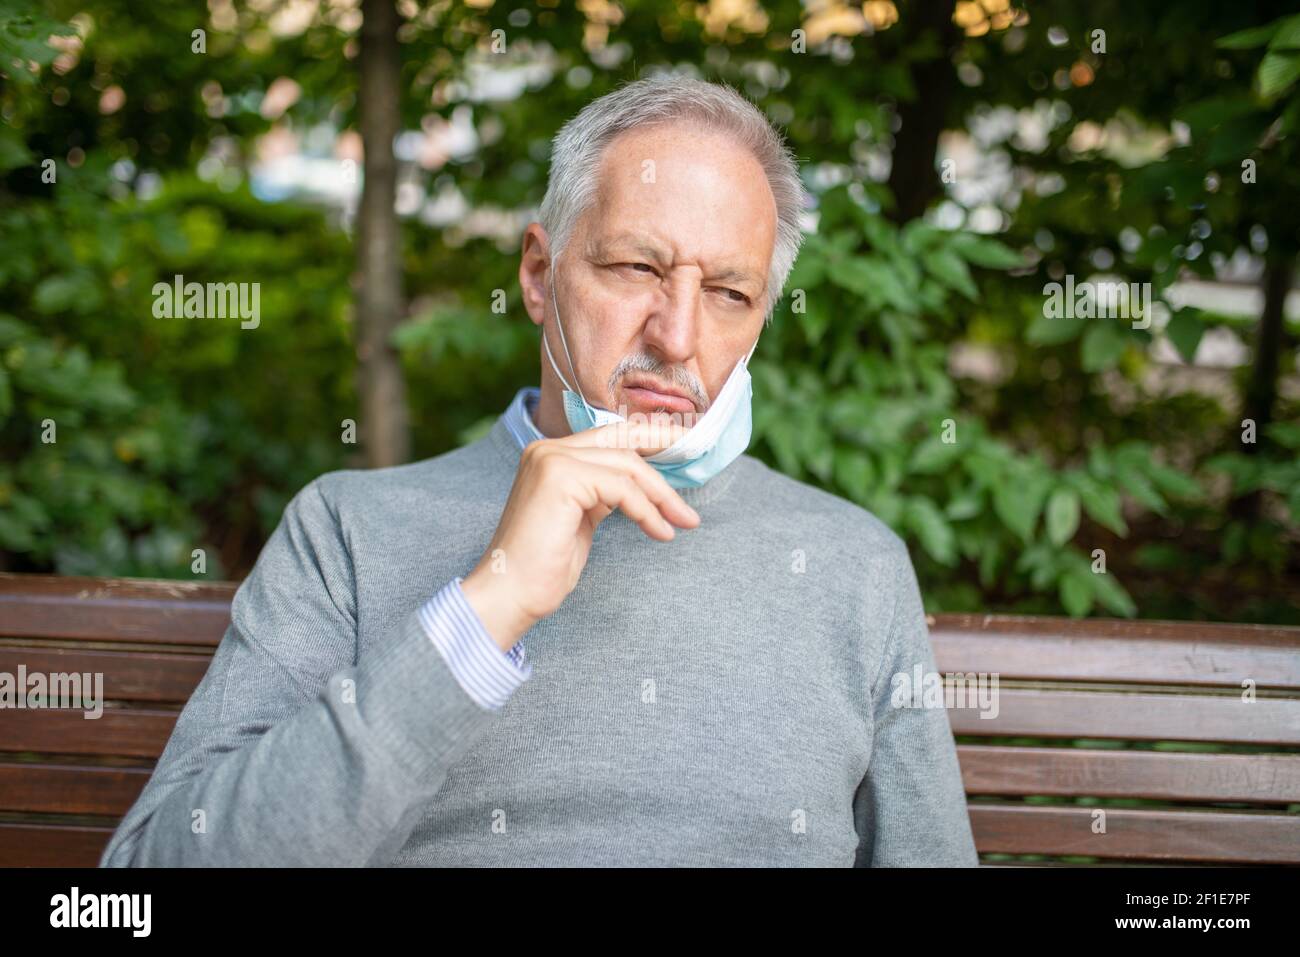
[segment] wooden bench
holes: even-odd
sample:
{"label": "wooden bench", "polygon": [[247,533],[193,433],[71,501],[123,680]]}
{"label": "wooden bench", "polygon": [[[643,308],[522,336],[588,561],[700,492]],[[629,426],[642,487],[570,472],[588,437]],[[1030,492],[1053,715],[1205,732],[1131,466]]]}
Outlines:
{"label": "wooden bench", "polygon": [[[1300,628],[987,616],[939,616],[930,623],[940,673],[998,674],[997,717],[984,719],[977,708],[950,708],[976,842],[985,863],[1031,863],[1024,855],[1043,855],[1042,863],[1300,863]],[[79,709],[0,709],[0,866],[94,866],[116,823],[141,791],[171,732],[178,712],[196,686],[227,626],[235,584],[0,575],[0,673],[103,673],[105,705],[102,717],[87,721]],[[1255,701],[1243,702],[1243,681],[1254,682]]]}

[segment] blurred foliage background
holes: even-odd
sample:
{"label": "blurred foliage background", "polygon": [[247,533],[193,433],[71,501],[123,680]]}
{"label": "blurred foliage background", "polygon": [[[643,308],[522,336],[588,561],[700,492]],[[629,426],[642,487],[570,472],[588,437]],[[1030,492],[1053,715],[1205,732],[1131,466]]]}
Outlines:
{"label": "blurred foliage background", "polygon": [[[428,457],[482,434],[519,386],[538,381],[538,335],[518,301],[518,239],[545,191],[550,136],[589,100],[648,70],[674,69],[733,84],[785,130],[815,199],[807,242],[754,360],[755,454],[786,473],[864,505],[909,540],[929,609],[1300,623],[1300,396],[1294,278],[1300,242],[1300,20],[1285,3],[1224,2],[754,2],[402,3],[392,68],[401,81],[397,195],[405,308],[394,336],[407,389],[412,457]],[[356,294],[360,0],[0,1],[0,570],[224,579],[245,575],[291,494],[319,473],[365,462],[340,425],[359,416]],[[1156,307],[1149,329],[1122,319],[1050,317],[1044,287],[1065,278],[1150,283]],[[153,286],[180,273],[188,282],[260,282],[261,321],[155,318]]]}

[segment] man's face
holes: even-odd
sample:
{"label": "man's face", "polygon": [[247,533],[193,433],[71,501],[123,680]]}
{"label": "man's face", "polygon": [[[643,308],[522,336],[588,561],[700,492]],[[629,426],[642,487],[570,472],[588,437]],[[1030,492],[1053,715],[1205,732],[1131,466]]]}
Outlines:
{"label": "man's face", "polygon": [[[737,361],[745,356],[762,329],[767,294],[766,281],[776,233],[776,205],[761,167],[749,152],[727,139],[679,123],[624,133],[607,148],[599,176],[597,201],[581,218],[558,262],[556,294],[566,339],[582,390],[591,404],[626,414],[662,411],[682,413],[688,426],[711,405]],[[530,313],[536,323],[544,320],[557,366],[572,383],[573,375],[556,328],[550,293],[550,274],[538,260],[529,285],[527,262],[520,266]],[[543,361],[543,404],[554,408],[562,387],[547,362]],[[544,257],[539,245],[525,239],[525,255]]]}

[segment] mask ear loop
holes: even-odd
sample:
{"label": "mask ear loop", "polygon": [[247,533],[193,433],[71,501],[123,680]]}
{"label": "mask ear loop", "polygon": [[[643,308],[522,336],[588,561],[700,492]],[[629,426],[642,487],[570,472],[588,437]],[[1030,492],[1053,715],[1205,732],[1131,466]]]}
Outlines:
{"label": "mask ear loop", "polygon": [[544,348],[548,359],[558,379],[560,379],[566,390],[573,391],[565,378],[558,368],[551,351],[549,344],[549,338],[547,337],[543,327],[543,333],[542,335]]}
{"label": "mask ear loop", "polygon": [[581,389],[576,371],[576,367],[572,360],[567,344],[559,312],[555,289],[556,285],[556,263],[560,254],[556,253],[552,258],[551,269],[551,283],[553,306],[556,318],[556,325],[559,332],[568,363],[575,377],[576,389],[573,388],[559,371],[551,352],[548,339],[543,328],[543,339],[548,358],[553,368],[567,390],[577,392],[589,411],[591,407]]}

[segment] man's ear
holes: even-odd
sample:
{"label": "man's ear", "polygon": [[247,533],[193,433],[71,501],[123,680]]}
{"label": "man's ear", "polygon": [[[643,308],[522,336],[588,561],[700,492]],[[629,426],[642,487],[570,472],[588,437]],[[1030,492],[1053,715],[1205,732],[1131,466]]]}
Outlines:
{"label": "man's ear", "polygon": [[550,297],[550,242],[545,230],[536,222],[529,224],[523,235],[519,279],[524,307],[534,324],[542,325],[546,316],[546,305]]}

